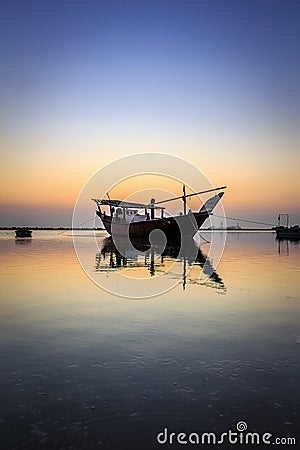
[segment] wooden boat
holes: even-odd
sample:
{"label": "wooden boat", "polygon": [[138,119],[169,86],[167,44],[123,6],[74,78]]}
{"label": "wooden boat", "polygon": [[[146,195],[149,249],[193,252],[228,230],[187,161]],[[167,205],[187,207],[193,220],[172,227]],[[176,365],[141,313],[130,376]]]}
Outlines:
{"label": "wooden boat", "polygon": [[[98,209],[95,211],[100,218],[107,232],[113,236],[128,236],[131,238],[141,238],[148,239],[151,232],[158,230],[162,231],[165,235],[168,241],[178,240],[193,237],[198,230],[209,216],[216,205],[224,194],[224,192],[219,193],[207,200],[199,211],[193,212],[190,210],[186,213],[186,198],[189,197],[213,191],[222,190],[226,188],[226,186],[186,195],[184,185],[183,190],[183,196],[173,198],[157,202],[153,199],[147,204],[138,203],[107,199],[91,199],[96,202]],[[165,208],[157,205],[182,198],[184,205],[184,212],[176,216],[169,216],[165,217],[164,212]],[[103,206],[109,206],[110,215],[103,210]],[[159,217],[155,216],[157,212],[161,213]]]}
{"label": "wooden boat", "polygon": [[[289,226],[289,214],[279,214],[278,219],[278,225],[275,229],[276,233],[276,237],[279,239],[289,239],[300,240],[300,229],[299,225]],[[286,226],[281,225],[281,219],[282,217],[286,217]]]}
{"label": "wooden boat", "polygon": [[20,227],[15,230],[15,236],[19,238],[27,238],[32,236],[32,230],[31,230],[27,227]]}
{"label": "wooden boat", "polygon": [[282,226],[280,227],[276,227],[276,234],[277,238],[286,239],[284,238],[291,239],[299,239],[300,241],[300,229],[299,225],[297,225],[290,227],[286,227]]}

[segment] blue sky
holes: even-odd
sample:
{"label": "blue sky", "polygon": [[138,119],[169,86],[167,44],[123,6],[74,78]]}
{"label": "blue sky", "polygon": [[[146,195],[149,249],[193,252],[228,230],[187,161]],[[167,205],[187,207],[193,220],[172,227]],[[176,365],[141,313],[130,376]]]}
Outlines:
{"label": "blue sky", "polygon": [[216,102],[221,116],[231,100],[232,110],[228,114],[237,114],[243,98],[253,92],[260,94],[270,108],[269,113],[277,114],[285,120],[290,117],[299,106],[299,77],[300,73],[299,44],[300,36],[299,3],[295,1],[122,1],[2,1],[1,43],[4,48],[2,52],[2,87],[6,101],[22,108],[22,101],[28,101],[33,94],[41,101],[54,96],[66,96],[65,108],[73,109],[78,104],[82,105],[82,117],[96,113],[121,114],[125,111],[130,115],[143,114],[143,118],[152,117],[153,110],[163,103],[164,107],[159,118],[182,119],[180,109],[187,111],[194,117],[202,112],[210,114],[211,102]]}

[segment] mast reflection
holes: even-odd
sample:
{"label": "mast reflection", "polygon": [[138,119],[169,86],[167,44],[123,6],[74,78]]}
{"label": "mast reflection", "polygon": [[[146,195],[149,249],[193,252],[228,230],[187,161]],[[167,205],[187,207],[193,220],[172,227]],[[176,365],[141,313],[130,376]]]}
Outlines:
{"label": "mast reflection", "polygon": [[276,237],[277,245],[277,249],[279,256],[289,256],[290,252],[290,246],[297,247],[299,247],[300,245],[300,239],[298,238],[280,238]]}

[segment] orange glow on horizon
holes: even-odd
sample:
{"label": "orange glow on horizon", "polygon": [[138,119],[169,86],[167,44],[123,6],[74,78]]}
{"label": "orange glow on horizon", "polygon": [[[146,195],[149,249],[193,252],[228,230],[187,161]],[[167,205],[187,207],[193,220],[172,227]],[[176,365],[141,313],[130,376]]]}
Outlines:
{"label": "orange glow on horizon", "polygon": [[[47,156],[35,154],[20,161],[21,157],[9,159],[10,155],[3,159],[5,169],[1,178],[0,203],[4,211],[11,211],[15,209],[26,212],[29,208],[37,213],[48,209],[60,215],[65,213],[70,215],[81,189],[97,169],[116,159],[107,152],[105,157],[89,155],[86,159],[84,152],[81,148],[77,148],[73,158],[69,157],[70,153],[62,152],[60,158],[51,158],[51,151]],[[246,161],[244,153],[237,157],[229,154],[227,158],[220,156],[213,158],[204,152],[202,161],[198,160],[191,161],[208,177],[214,186],[228,185],[222,201],[226,214],[240,214],[240,217],[249,217],[256,212],[258,216],[267,212],[276,215],[280,212],[297,212],[300,187],[300,182],[298,174],[298,167],[295,163],[290,167],[277,158],[260,160],[258,164],[256,159],[248,155]],[[182,180],[174,180],[167,176],[142,174],[130,178],[114,186],[110,192],[111,198],[123,199],[134,192],[155,187],[171,193],[174,197],[182,195]],[[188,207],[195,211],[202,205],[196,196],[188,201]],[[141,192],[135,201],[148,202],[151,196],[148,192],[146,198]],[[93,204],[87,204],[87,208],[93,208]],[[187,193],[193,192],[187,186]],[[163,194],[162,199],[167,197]]]}

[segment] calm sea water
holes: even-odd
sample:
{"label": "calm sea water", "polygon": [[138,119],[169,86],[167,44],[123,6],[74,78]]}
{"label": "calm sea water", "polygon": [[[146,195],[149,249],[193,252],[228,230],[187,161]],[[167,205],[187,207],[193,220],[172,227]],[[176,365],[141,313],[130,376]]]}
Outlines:
{"label": "calm sea water", "polygon": [[[156,435],[166,428],[171,432],[181,433],[225,432],[230,429],[235,430],[237,422],[245,421],[249,431],[268,432],[275,437],[287,436],[296,437],[299,444],[300,406],[300,263],[300,242],[277,242],[273,232],[228,233],[224,255],[212,278],[203,284],[198,281],[201,257],[187,277],[167,293],[148,299],[136,300],[117,297],[96,286],[83,271],[74,252],[72,237],[65,233],[35,231],[32,240],[15,240],[13,232],[1,232],[1,296],[0,343],[1,377],[0,430],[1,448],[14,449],[38,448],[61,449],[153,449],[165,446],[157,444]],[[144,264],[129,255],[124,264],[100,232],[100,252],[94,255],[90,263],[98,276],[113,277],[116,271],[133,271],[137,276],[154,271],[148,260]],[[172,444],[169,448],[189,447]],[[164,261],[172,262],[172,253]],[[89,232],[82,234],[83,242]]]}

